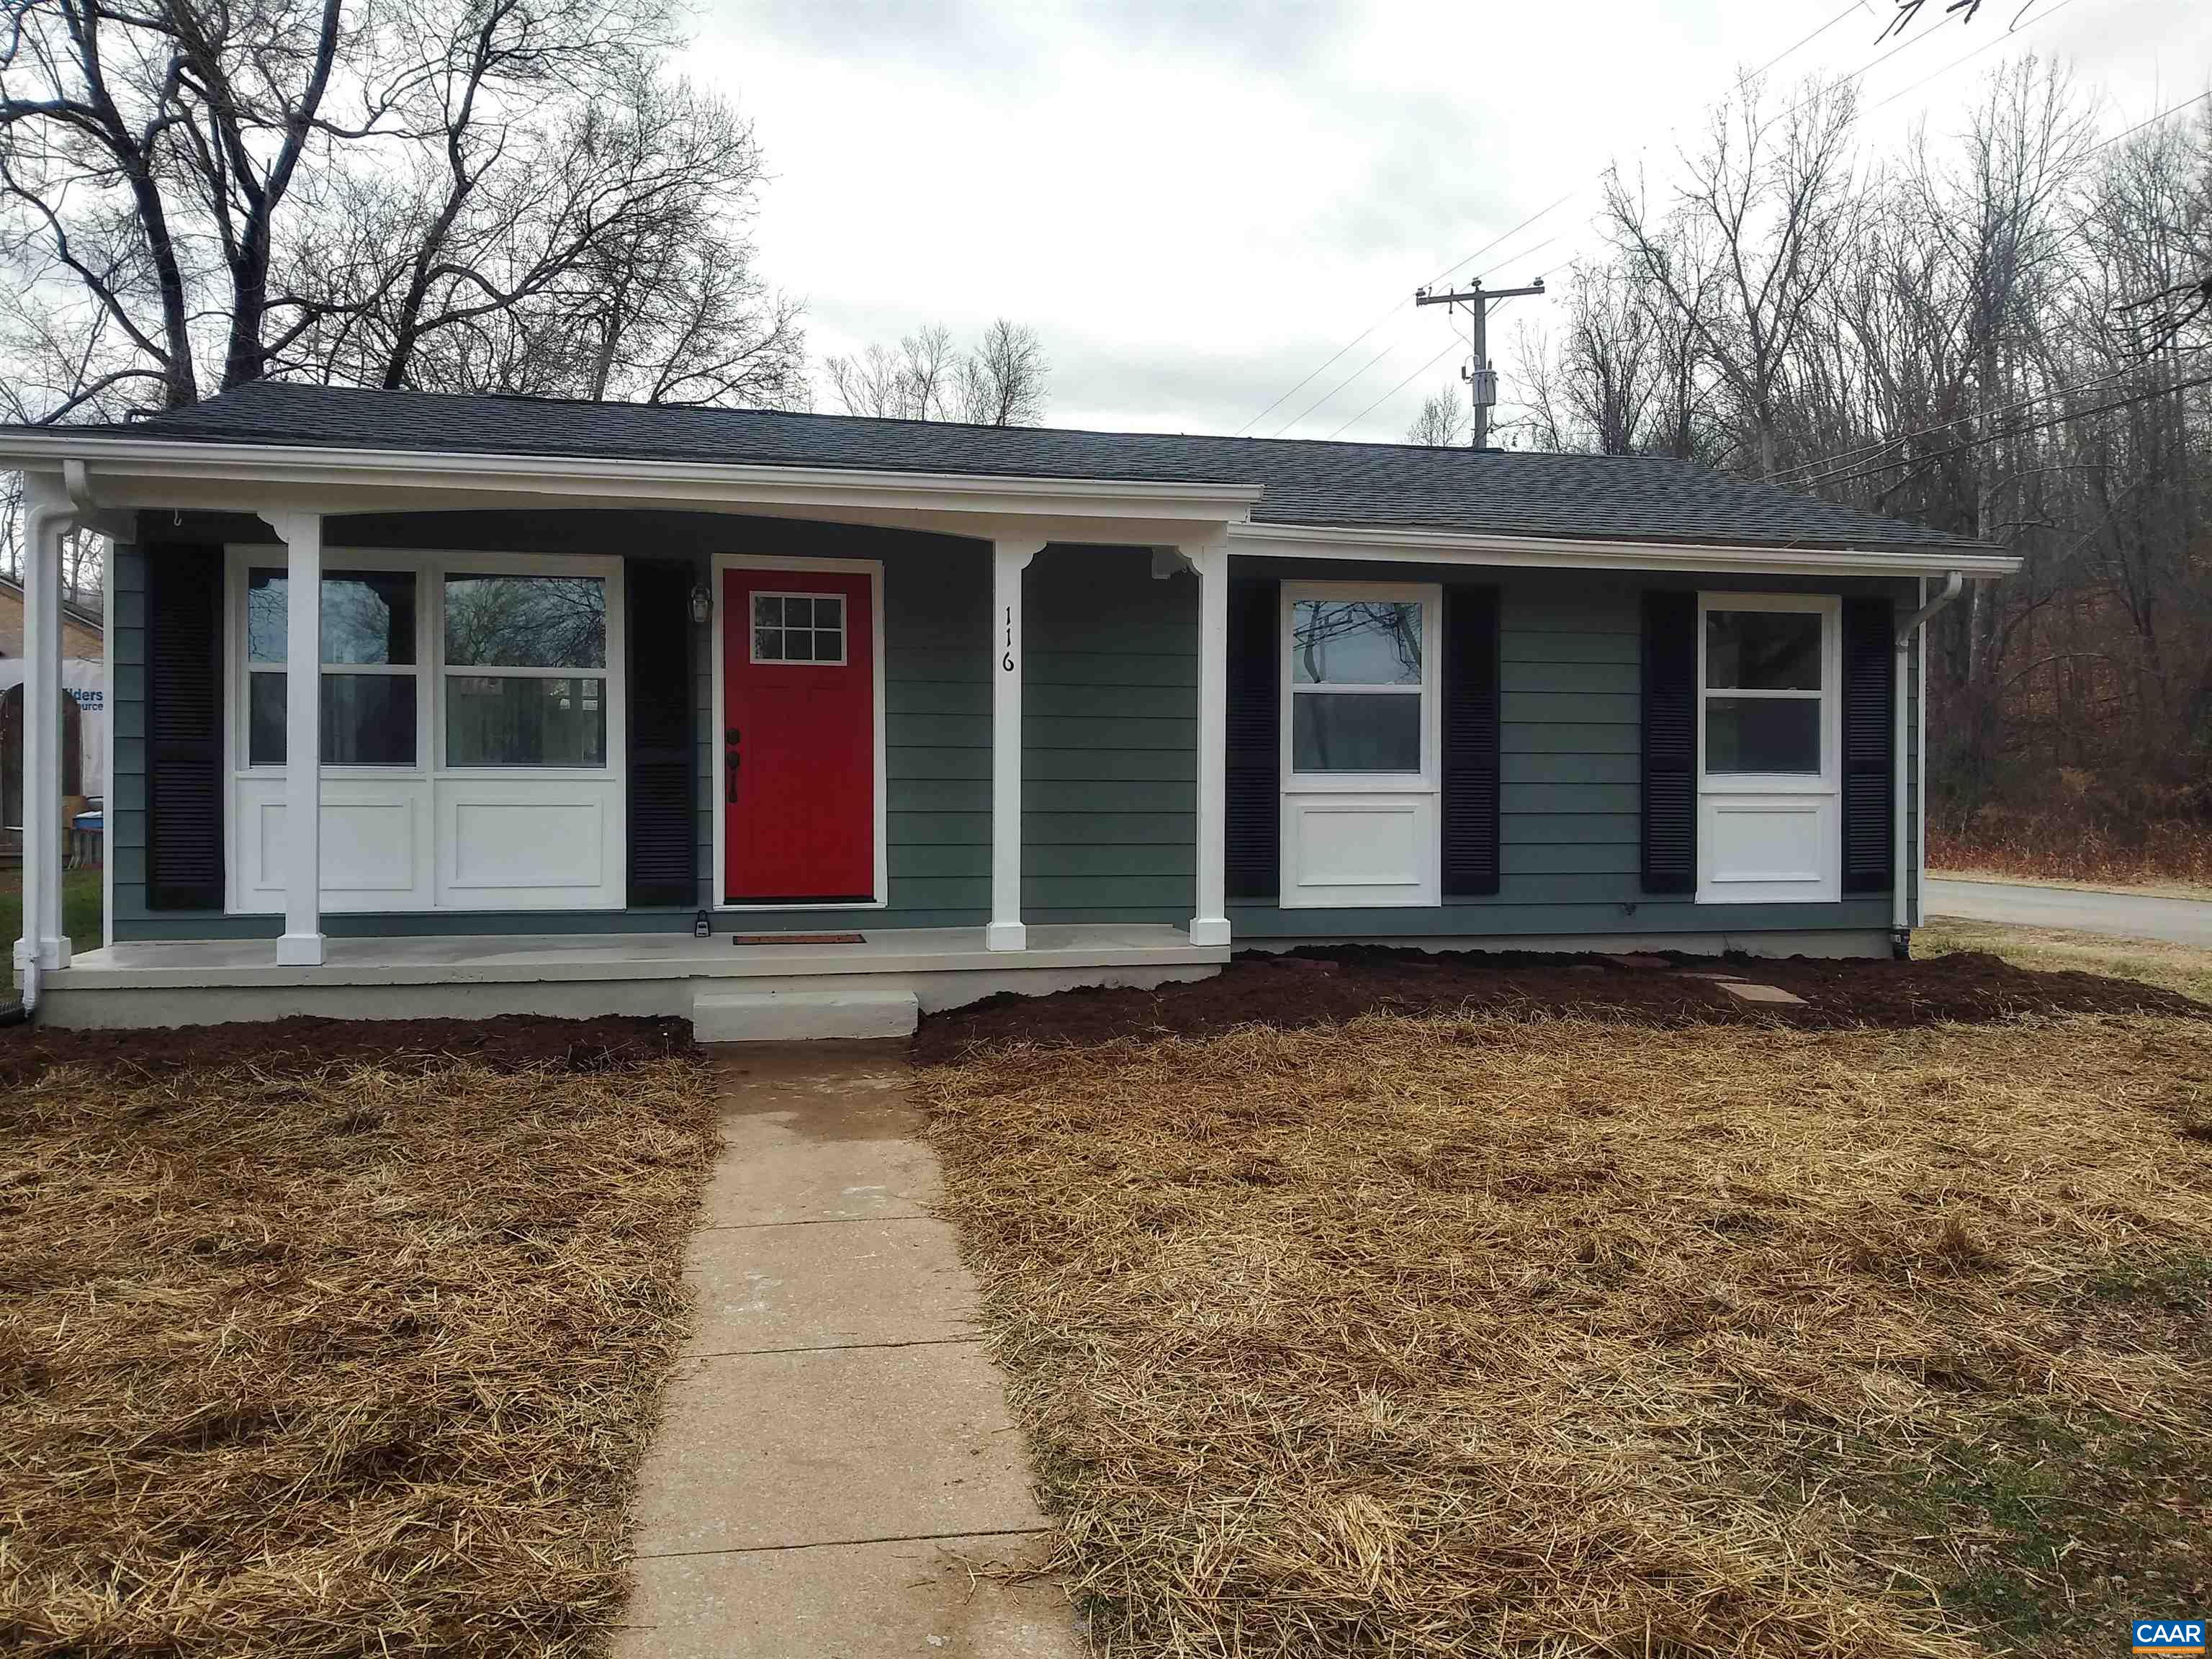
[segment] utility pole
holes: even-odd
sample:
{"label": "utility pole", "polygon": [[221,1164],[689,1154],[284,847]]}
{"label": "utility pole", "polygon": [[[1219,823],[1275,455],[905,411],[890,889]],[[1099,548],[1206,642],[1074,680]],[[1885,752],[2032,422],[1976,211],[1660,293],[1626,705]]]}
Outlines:
{"label": "utility pole", "polygon": [[1491,305],[1516,296],[1542,296],[1546,289],[1541,277],[1526,287],[1492,290],[1485,289],[1479,280],[1471,289],[1436,293],[1425,288],[1416,290],[1416,306],[1467,304],[1470,309],[1474,358],[1472,368],[1462,370],[1462,377],[1470,382],[1473,405],[1472,447],[1477,450],[1486,448],[1490,410],[1497,402],[1497,376],[1486,356],[1486,319]]}

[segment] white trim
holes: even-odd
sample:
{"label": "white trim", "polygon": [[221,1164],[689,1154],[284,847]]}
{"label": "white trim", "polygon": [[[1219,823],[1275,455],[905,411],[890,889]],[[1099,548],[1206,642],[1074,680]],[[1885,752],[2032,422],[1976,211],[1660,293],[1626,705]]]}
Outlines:
{"label": "white trim", "polygon": [[[319,729],[321,576],[324,567],[323,519],[310,513],[283,513],[268,520],[285,547],[287,651],[286,712],[286,760],[283,768],[286,834],[283,849],[283,931],[274,947],[279,966],[315,966],[323,962],[325,944],[321,926],[321,786]],[[312,672],[303,674],[290,664],[294,641],[311,644]]]}
{"label": "white trim", "polygon": [[1225,758],[1227,677],[1227,550],[1224,544],[1215,542],[1176,550],[1198,580],[1200,632],[1195,836],[1194,913],[1187,933],[1193,945],[1226,946],[1233,934],[1225,904]]}
{"label": "white trim", "polygon": [[[1443,590],[1440,585],[1334,580],[1282,582],[1278,611],[1280,879],[1277,903],[1282,908],[1432,907],[1441,903],[1441,676]],[[1420,605],[1421,678],[1419,686],[1299,685],[1291,646],[1297,605],[1315,600],[1369,600]],[[1295,698],[1303,691],[1419,696],[1420,768],[1412,773],[1299,773],[1294,768],[1292,734]],[[1308,881],[1304,871],[1309,830],[1324,819],[1358,818],[1377,832],[1369,838],[1377,848],[1385,844],[1380,829],[1391,823],[1407,837],[1412,868],[1406,873],[1356,874],[1328,882]]]}
{"label": "white trim", "polygon": [[[880,560],[805,557],[716,552],[710,557],[708,630],[710,641],[709,785],[713,805],[713,866],[708,876],[710,911],[718,915],[852,910],[885,908],[888,903],[887,737],[885,694],[884,562]],[[726,873],[726,783],[720,733],[726,717],[723,602],[725,572],[741,569],[792,570],[869,577],[872,615],[873,732],[873,892],[866,903],[731,904],[725,898]]]}
{"label": "white trim", "polygon": [[993,658],[991,914],[986,933],[987,948],[999,951],[1021,951],[1027,946],[1022,908],[1023,823],[1023,690],[1024,653],[1024,572],[1045,544],[1031,538],[998,538],[993,544],[993,602],[991,631]]}
{"label": "white trim", "polygon": [[1956,570],[1972,577],[2000,577],[2015,573],[2021,561],[2012,556],[1947,548],[1825,549],[1529,537],[1384,528],[1308,526],[1234,523],[1226,527],[1232,554],[1241,556],[1520,567],[1813,575],[1849,573],[1895,575],[1942,574]]}
{"label": "white trim", "polygon": [[[1841,899],[1841,597],[1834,594],[1771,593],[1700,591],[1696,616],[1694,723],[1698,867],[1695,903],[1778,902],[1826,902]],[[1818,691],[1767,692],[1709,686],[1706,654],[1709,613],[1715,611],[1816,614],[1820,619],[1820,686]],[[1802,701],[1818,699],[1820,769],[1810,774],[1710,773],[1706,764],[1706,700],[1713,696]],[[1717,817],[1734,816],[1775,817],[1813,816],[1818,841],[1814,872],[1741,868],[1717,871],[1711,826]],[[1786,890],[1817,879],[1821,890],[1810,894]]]}
{"label": "white trim", "polygon": [[[1928,754],[1927,724],[1929,697],[1928,677],[1928,625],[1924,622],[1917,630],[1916,678],[1914,688],[1917,745],[1916,753],[1917,771],[1914,813],[1917,821],[1914,850],[1917,875],[1913,887],[1911,926],[1925,924],[1927,884],[1926,827],[1928,814],[1927,771]],[[1929,578],[1923,577],[1918,583],[1918,603],[1923,607],[1929,601]]]}
{"label": "white trim", "polygon": [[[102,816],[102,949],[114,945],[117,811],[115,757],[116,741],[115,692],[118,679],[115,653],[117,598],[116,573],[118,540],[109,537],[103,557],[102,630],[102,664],[105,678],[105,718],[102,722],[103,777]],[[142,675],[144,668],[143,653],[145,630],[141,627]]]}

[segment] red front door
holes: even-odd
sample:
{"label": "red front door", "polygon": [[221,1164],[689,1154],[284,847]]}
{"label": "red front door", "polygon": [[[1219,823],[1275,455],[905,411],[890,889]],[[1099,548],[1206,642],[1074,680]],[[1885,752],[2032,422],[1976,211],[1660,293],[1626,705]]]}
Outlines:
{"label": "red front door", "polygon": [[725,900],[732,904],[868,902],[874,897],[874,633],[869,574],[731,568],[723,577]]}

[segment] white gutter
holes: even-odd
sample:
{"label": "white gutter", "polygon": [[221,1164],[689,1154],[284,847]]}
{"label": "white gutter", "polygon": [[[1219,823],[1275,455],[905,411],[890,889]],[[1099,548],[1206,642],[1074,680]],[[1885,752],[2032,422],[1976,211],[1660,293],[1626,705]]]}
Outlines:
{"label": "white gutter", "polygon": [[1229,526],[1230,551],[1240,556],[1466,564],[1478,566],[1736,572],[1753,574],[1873,574],[1895,576],[1960,574],[1983,577],[2008,576],[2021,567],[2018,556],[1937,546],[1828,548],[1625,541],[1615,539],[1460,533],[1382,527],[1304,526],[1245,522]]}
{"label": "white gutter", "polygon": [[[1909,947],[1911,917],[1907,893],[1907,668],[1913,641],[1931,618],[1960,595],[1966,574],[1953,568],[1939,592],[1898,625],[1895,636],[1893,806],[1893,947],[1901,956]],[[1923,676],[1919,689],[1924,748],[1926,688]],[[1919,802],[1919,822],[1925,826],[1925,799]],[[1924,879],[1924,847],[1919,862]],[[1921,757],[1924,776],[1924,751]]]}

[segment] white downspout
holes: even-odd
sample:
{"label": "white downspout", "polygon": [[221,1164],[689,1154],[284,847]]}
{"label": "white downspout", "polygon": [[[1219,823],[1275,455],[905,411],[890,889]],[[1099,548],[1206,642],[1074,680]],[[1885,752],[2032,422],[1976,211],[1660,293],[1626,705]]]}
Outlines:
{"label": "white downspout", "polygon": [[[1896,660],[1893,677],[1894,708],[1893,750],[1893,937],[1894,951],[1901,957],[1909,951],[1911,917],[1907,890],[1908,860],[1908,769],[1907,676],[1913,641],[1928,622],[1960,594],[1965,581],[1963,573],[1953,570],[1933,600],[1925,600],[1925,579],[1922,580],[1923,605],[1898,626],[1895,637]],[[1923,702],[1924,731],[1925,684],[1918,689]]]}

